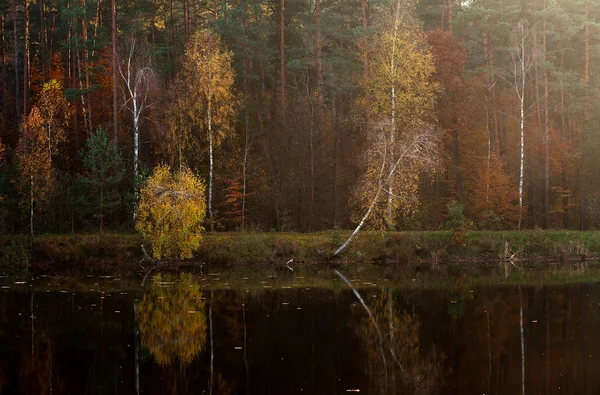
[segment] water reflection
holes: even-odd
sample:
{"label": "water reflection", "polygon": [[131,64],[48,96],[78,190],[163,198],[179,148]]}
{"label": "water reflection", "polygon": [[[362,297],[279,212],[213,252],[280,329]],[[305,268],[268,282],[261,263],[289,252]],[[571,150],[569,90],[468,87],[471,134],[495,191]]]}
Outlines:
{"label": "water reflection", "polygon": [[158,273],[153,279],[150,291],[144,295],[141,301],[136,305],[136,309],[142,346],[148,349],[156,362],[162,366],[171,365],[177,360],[183,366],[189,365],[204,348],[206,341],[207,323],[203,295],[198,284],[194,282],[191,274],[181,274],[177,282],[172,278],[164,278]]}
{"label": "water reflection", "polygon": [[[145,290],[99,290],[95,280],[80,285],[87,291],[48,290],[40,285],[15,287],[0,292],[0,394],[188,394],[336,394],[356,390],[370,394],[592,394],[600,387],[600,343],[596,333],[600,323],[600,283],[512,285],[508,283],[473,286],[472,278],[461,272],[446,272],[447,282],[420,283],[409,280],[407,285],[391,285],[383,277],[366,279],[346,269],[351,287],[330,271],[317,281],[321,285],[273,289],[277,282],[233,290],[217,289],[207,284],[223,284],[213,276],[157,276]],[[313,280],[294,278],[299,284]]]}

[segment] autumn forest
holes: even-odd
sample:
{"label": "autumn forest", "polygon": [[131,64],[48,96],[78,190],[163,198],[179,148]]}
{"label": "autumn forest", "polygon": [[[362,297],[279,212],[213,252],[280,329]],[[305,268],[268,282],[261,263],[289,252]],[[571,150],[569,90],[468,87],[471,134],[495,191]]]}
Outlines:
{"label": "autumn forest", "polygon": [[541,228],[590,229],[600,227],[600,1],[585,0],[0,0],[0,233],[51,232],[123,231],[132,230],[141,188],[155,168],[164,163],[176,172],[189,169],[206,183],[206,228],[216,230],[307,231],[355,227],[369,211],[366,226],[402,230],[443,229],[450,211],[462,211],[473,228],[491,230]]}

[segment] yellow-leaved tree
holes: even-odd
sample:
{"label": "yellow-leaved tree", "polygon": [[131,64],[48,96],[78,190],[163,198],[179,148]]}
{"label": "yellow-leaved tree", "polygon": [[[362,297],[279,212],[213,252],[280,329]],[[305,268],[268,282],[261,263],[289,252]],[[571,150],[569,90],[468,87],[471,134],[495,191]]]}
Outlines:
{"label": "yellow-leaved tree", "polygon": [[21,126],[19,139],[16,151],[19,171],[18,186],[24,202],[29,209],[30,229],[30,235],[33,239],[34,231],[34,211],[42,206],[51,192],[53,187],[52,158],[58,153],[59,145],[66,140],[65,130],[71,118],[72,108],[64,96],[64,92],[60,83],[55,80],[51,80],[43,85],[40,95],[28,116],[24,118]]}
{"label": "yellow-leaved tree", "polygon": [[190,162],[206,136],[208,141],[209,164],[208,185],[208,212],[211,231],[213,226],[213,209],[214,149],[232,130],[237,102],[237,98],[234,90],[235,76],[232,64],[232,54],[223,47],[220,36],[209,28],[199,30],[192,38],[185,51],[181,73],[171,86],[171,105],[169,111],[169,135],[167,147],[174,162],[181,167]]}
{"label": "yellow-leaved tree", "polygon": [[163,279],[159,274],[154,277],[151,289],[136,306],[142,346],[148,349],[158,364],[164,366],[169,365],[177,359],[182,366],[188,365],[202,350],[206,342],[207,319],[204,310],[205,304],[198,284],[193,282],[191,274],[181,274],[179,281],[175,282],[172,286],[166,287],[162,284]]}
{"label": "yellow-leaved tree", "polygon": [[205,197],[205,186],[201,178],[197,177],[189,168],[184,168],[179,172],[173,173],[168,165],[163,165],[156,168],[141,189],[136,228],[144,238],[150,241],[153,255],[155,259],[168,258],[175,258],[184,259],[191,258],[193,250],[199,246],[202,235],[206,208]]}
{"label": "yellow-leaved tree", "polygon": [[364,173],[355,191],[355,201],[360,213],[358,226],[349,238],[333,255],[340,253],[368,220],[379,222],[389,229],[394,229],[398,214],[410,214],[418,204],[418,188],[420,175],[424,172],[432,172],[437,168],[439,160],[438,143],[435,131],[434,107],[437,88],[431,77],[434,72],[434,62],[421,27],[415,15],[414,0],[396,0],[388,18],[382,24],[369,45],[364,45],[364,74],[360,84],[364,93],[356,103],[360,114],[359,128],[364,132],[369,146],[364,158]]}

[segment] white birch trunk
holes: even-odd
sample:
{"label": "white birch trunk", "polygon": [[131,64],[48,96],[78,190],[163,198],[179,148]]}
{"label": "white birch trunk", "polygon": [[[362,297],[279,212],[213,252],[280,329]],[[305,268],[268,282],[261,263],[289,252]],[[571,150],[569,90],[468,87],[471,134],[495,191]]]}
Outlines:
{"label": "white birch trunk", "polygon": [[[396,66],[395,60],[397,35],[399,27],[400,17],[400,5],[398,1],[396,7],[394,25],[393,41],[391,50],[390,69],[391,91],[390,95],[391,105],[391,119],[389,143],[390,151],[389,160],[390,168],[392,168],[394,161],[394,151],[396,127],[396,93],[395,88]],[[388,190],[389,192],[387,206],[387,227],[389,231],[394,227],[393,219],[393,172],[390,172],[388,179]]]}
{"label": "white birch trunk", "polygon": [[521,76],[521,82],[519,98],[520,100],[520,161],[519,184],[519,216],[518,229],[521,230],[522,224],[523,200],[523,188],[524,166],[524,129],[525,111],[524,106],[526,77],[525,66],[525,34],[522,20],[519,25],[521,38],[520,58]]}
{"label": "white birch trunk", "polygon": [[210,59],[209,62],[209,69],[208,92],[207,117],[208,123],[209,156],[209,187],[208,206],[210,225],[211,233],[214,229],[213,216],[212,200],[213,196],[213,172],[214,168],[213,157],[213,136],[212,125],[211,88],[211,79],[212,77],[210,67]]}

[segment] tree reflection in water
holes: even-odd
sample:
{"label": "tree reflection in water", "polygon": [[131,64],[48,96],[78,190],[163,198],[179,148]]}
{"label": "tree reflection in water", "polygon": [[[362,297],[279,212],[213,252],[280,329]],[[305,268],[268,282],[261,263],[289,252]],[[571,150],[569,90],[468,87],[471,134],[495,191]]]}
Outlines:
{"label": "tree reflection in water", "polygon": [[394,303],[393,290],[382,288],[371,298],[374,302],[367,304],[361,294],[341,272],[333,270],[350,287],[366,312],[368,316],[360,320],[357,328],[358,336],[362,339],[367,358],[368,375],[371,387],[368,392],[385,394],[400,393],[425,395],[439,393],[442,383],[442,360],[433,344],[428,351],[421,345],[420,338],[421,321],[416,314],[400,310]]}
{"label": "tree reflection in water", "polygon": [[159,274],[154,277],[150,290],[136,306],[140,331],[142,347],[147,348],[158,364],[163,366],[171,365],[177,359],[182,367],[190,364],[203,349],[206,342],[207,323],[205,311],[205,304],[198,284],[194,283],[191,274],[181,274],[179,281],[167,281]]}

